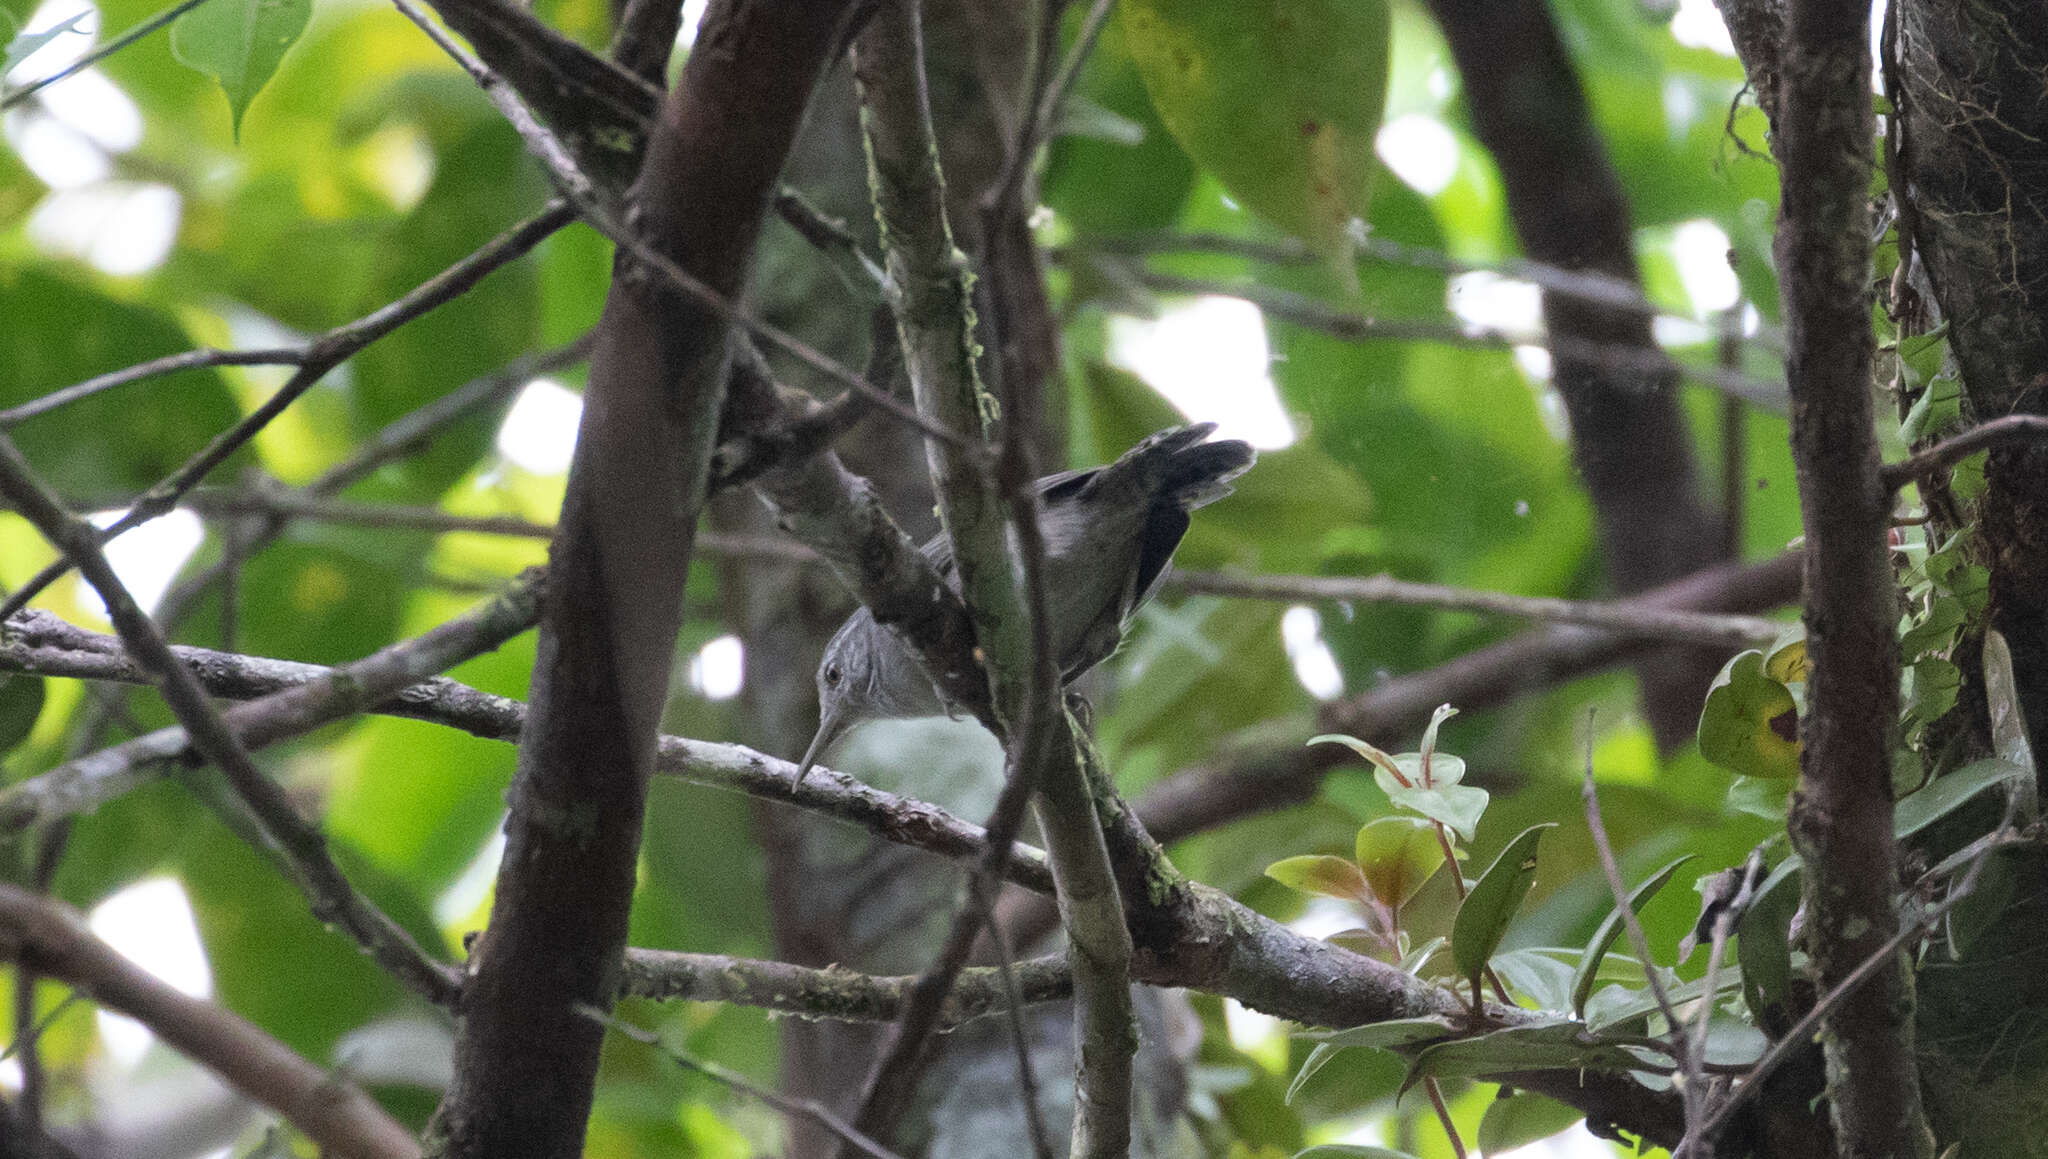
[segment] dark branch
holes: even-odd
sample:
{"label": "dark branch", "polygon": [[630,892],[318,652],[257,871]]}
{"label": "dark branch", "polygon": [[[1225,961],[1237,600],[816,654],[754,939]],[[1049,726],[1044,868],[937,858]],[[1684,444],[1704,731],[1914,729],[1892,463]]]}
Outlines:
{"label": "dark branch", "polygon": [[[1811,668],[1801,729],[1801,778],[1787,828],[1805,863],[1806,942],[1821,987],[1833,990],[1890,942],[1899,928],[1891,773],[1899,706],[1898,600],[1888,546],[1892,497],[1881,470],[1872,403],[1871,224],[1866,200],[1874,162],[1868,5],[1855,0],[1792,0],[1784,45],[1776,140],[1782,175],[1782,203],[1775,247],[1788,327],[1793,449],[1805,535],[1807,647]],[[1847,999],[1823,1024],[1833,1122],[1844,1155],[1925,1157],[1933,1154],[1915,1070],[1912,978],[1895,948],[1874,980]]]}

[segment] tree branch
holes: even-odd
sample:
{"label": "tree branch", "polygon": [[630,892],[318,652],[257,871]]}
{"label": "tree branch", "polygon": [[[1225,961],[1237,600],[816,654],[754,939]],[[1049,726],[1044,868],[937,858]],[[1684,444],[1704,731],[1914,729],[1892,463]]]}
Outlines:
{"label": "tree branch", "polygon": [[414,1159],[422,1152],[418,1141],[372,1099],[344,1077],[315,1066],[254,1025],[218,1005],[183,994],[124,957],[90,932],[82,916],[67,906],[10,885],[0,884],[0,954],[73,987],[104,1008],[134,1018],[171,1046],[219,1076],[241,1094],[277,1113],[328,1153],[353,1159]]}
{"label": "tree branch", "polygon": [[[1784,49],[1777,136],[1782,200],[1776,250],[1790,338],[1788,378],[1793,397],[1792,442],[1804,526],[1807,646],[1810,663],[1800,779],[1788,826],[1794,844],[1805,860],[1806,939],[1821,988],[1834,990],[1896,935],[1897,854],[1893,835],[1891,761],[1898,729],[1898,603],[1888,549],[1891,499],[1880,466],[1871,396],[1871,236],[1867,203],[1874,131],[1870,94],[1869,7],[1854,0],[1792,0]],[[1843,1155],[1928,1157],[1933,1153],[1915,1069],[1912,978],[1896,948],[1876,978],[1848,998],[1823,1024],[1834,1123]]]}
{"label": "tree branch", "polygon": [[[1431,6],[1460,70],[1474,131],[1497,161],[1517,234],[1531,259],[1640,284],[1626,193],[1593,122],[1592,111],[1548,4],[1538,0],[1431,0]],[[1597,515],[1606,573],[1615,590],[1629,595],[1714,563],[1722,541],[1715,515],[1701,502],[1690,432],[1670,370],[1633,371],[1581,353],[1580,346],[1660,358],[1648,317],[1638,310],[1619,310],[1545,290],[1542,307],[1555,361],[1553,379],[1570,419],[1575,462]],[[1706,650],[1664,649],[1638,659],[1643,709],[1662,749],[1669,750],[1693,736],[1703,695],[1721,660]]]}
{"label": "tree branch", "polygon": [[[581,1011],[609,1009],[624,944],[644,807],[697,517],[705,497],[725,382],[729,305],[742,286],[765,210],[815,82],[850,3],[714,3],[677,87],[665,100],[629,201],[633,221],[598,328],[581,427],[556,540],[527,720],[490,924],[476,946],[456,1044],[455,1077],[436,1120],[449,1156],[566,1159],[581,1153],[603,1031]],[[726,308],[677,289],[670,269]]]}
{"label": "tree branch", "polygon": [[[799,786],[794,763],[738,745],[668,736],[659,740],[655,770],[684,781],[791,804],[861,827],[892,841],[958,859],[978,858],[987,847],[981,828],[937,807],[877,790],[831,770],[817,770]],[[147,683],[150,677],[123,652],[117,639],[77,628],[47,613],[33,610],[20,614],[0,631],[0,670],[79,679]],[[484,739],[517,741],[525,724],[527,705],[440,677],[423,680],[368,708],[372,712],[445,725]],[[180,646],[172,649],[215,697],[250,700],[330,678],[336,671],[315,665]],[[140,781],[69,777],[53,770],[0,791],[0,831],[12,831],[33,821],[45,823],[96,807]],[[1019,846],[1002,859],[1001,877],[1036,891],[1051,892],[1052,880],[1042,852]]]}
{"label": "tree branch", "polygon": [[[1349,699],[1326,704],[1319,711],[1315,731],[1347,733],[1369,738],[1403,735],[1420,729],[1438,705],[1451,702],[1470,710],[1546,689],[1622,661],[1644,647],[1640,639],[1577,627],[1553,627],[1535,630],[1447,661],[1433,668],[1395,678]],[[1231,755],[1176,773],[1152,787],[1135,805],[1147,829],[1163,841],[1172,841],[1254,814],[1305,802],[1314,796],[1328,772],[1347,761],[1343,751],[1333,745],[1311,748],[1260,749]],[[1797,599],[1799,559],[1789,554],[1761,564],[1712,568],[1634,597],[1637,606],[1722,611],[1761,611]]]}
{"label": "tree branch", "polygon": [[1589,337],[1569,330],[1553,329],[1545,335],[1518,335],[1491,328],[1473,329],[1452,321],[1429,319],[1383,319],[1327,305],[1306,295],[1256,282],[1203,279],[1145,269],[1120,271],[1137,286],[1163,293],[1231,296],[1250,303],[1272,318],[1347,341],[1418,341],[1457,346],[1507,349],[1527,345],[1546,345],[1559,360],[1567,359],[1617,377],[1690,379],[1772,411],[1784,409],[1784,384],[1719,366],[1680,363],[1646,338],[1644,343]]}
{"label": "tree branch", "polygon": [[[1331,945],[1307,939],[1247,909],[1219,891],[1184,881],[1166,865],[1176,891],[1163,918],[1151,908],[1138,927],[1149,932],[1133,963],[1133,979],[1161,986],[1190,986],[1233,997],[1261,1010],[1312,1025],[1341,1026],[1464,1009],[1461,1000],[1400,972]],[[830,770],[817,770],[799,787],[793,763],[730,744],[665,737],[660,742],[657,770],[696,783],[800,807],[865,829],[887,840],[959,860],[981,856],[987,848],[979,828],[934,805],[886,794]],[[20,615],[0,637],[0,669],[93,679],[136,681],[141,675],[110,638],[66,625],[44,612]],[[1519,1078],[1516,1085],[1537,1089],[1668,1144],[1683,1134],[1675,1100],[1652,1095],[1622,1076],[1552,1074]],[[487,739],[517,739],[526,706],[437,678],[422,682],[372,710],[447,725]],[[317,678],[328,670],[311,665],[178,648],[215,696],[254,697]],[[1045,895],[1054,888],[1043,853],[1021,846],[1011,850],[1002,870],[1006,880]],[[634,951],[650,972],[666,958],[651,951]],[[1240,932],[1247,940],[1243,948],[1231,945]]]}
{"label": "tree branch", "polygon": [[[1044,612],[1043,541],[1038,537],[1033,482],[1017,416],[1011,416],[1003,462],[1008,511],[980,457],[939,443],[927,443],[928,468],[993,703],[985,722],[1008,747],[1007,782],[988,825],[994,851],[1013,836],[1035,784],[1049,793],[1039,817],[1047,832],[1064,913],[1106,901],[1110,921],[1122,937],[1121,917],[1090,809],[1072,807],[1073,794],[1057,795],[1053,781],[1080,782],[1058,702],[1058,685]],[[952,236],[926,92],[920,12],[912,0],[883,0],[856,41],[854,57],[870,176],[905,365],[919,410],[938,426],[978,439],[985,436],[996,408],[980,382],[969,269]],[[937,961],[921,980],[870,1076],[856,1125],[885,1138],[905,1109],[928,1057],[927,1042],[939,1008],[973,944],[982,912],[970,898],[961,908]],[[1120,1061],[1082,1067],[1073,1136],[1075,1155],[1109,1154],[1128,1136],[1129,1049]],[[1079,930],[1072,960],[1077,974],[1077,1025],[1093,1010],[1119,1009],[1130,1039],[1128,982],[1106,940],[1095,955],[1080,940]],[[1014,554],[1006,539],[1006,514],[1014,518],[1019,540]],[[1117,981],[1112,988],[1093,983],[1113,967]]]}
{"label": "tree branch", "polygon": [[2048,441],[2048,417],[2016,413],[1986,422],[1913,454],[1905,460],[1884,466],[1879,473],[1887,492],[1894,492],[1910,483],[1925,481],[1955,466],[1971,455],[2001,446]]}
{"label": "tree branch", "polygon": [[[717,1001],[768,1009],[802,1017],[852,1021],[892,1021],[900,1017],[917,978],[872,976],[836,967],[819,969],[778,962],[635,948],[627,951],[621,994],[657,1000]],[[1009,1001],[998,967],[973,967],[962,970],[939,1009],[938,1026],[943,1029],[1002,1012]],[[1061,1000],[1072,994],[1072,979],[1063,955],[1050,955],[1013,964],[1022,1002],[1033,1004]]]}
{"label": "tree branch", "polygon": [[[253,751],[365,711],[430,676],[490,650],[532,626],[539,610],[541,573],[532,570],[497,597],[415,639],[399,642],[363,659],[335,669],[310,668],[319,675],[297,682],[277,685],[253,701],[226,709],[220,717],[241,745]],[[172,726],[75,759],[0,792],[0,831],[12,832],[89,811],[151,779],[150,766],[197,755],[188,730]],[[0,646],[11,653],[21,635],[64,638],[69,654],[83,653],[121,674],[99,678],[130,678],[144,675],[114,640],[65,626],[39,633],[33,625],[62,625],[53,616],[32,612],[9,624],[8,640]],[[183,648],[171,650],[178,662],[194,670],[205,691],[217,695],[218,673],[243,659],[221,653]],[[453,996],[443,980],[439,989],[426,992],[428,997],[444,1003]]]}
{"label": "tree branch", "polygon": [[[259,847],[276,859],[294,884],[309,898],[315,918],[346,930],[384,968],[438,1005],[452,1002],[455,985],[452,969],[430,959],[404,930],[354,890],[328,852],[323,835],[301,817],[285,790],[260,771],[190,670],[175,656],[156,625],[135,601],[108,564],[95,528],[69,515],[40,482],[9,438],[0,434],[0,494],[73,561],[102,597],[125,649],[158,687],[171,711],[189,735],[194,748],[219,768],[260,832]],[[226,819],[240,829],[239,818],[230,814]]]}
{"label": "tree branch", "polygon": [[[523,256],[547,237],[575,219],[569,206],[558,202],[504,233],[400,298],[363,317],[333,329],[305,344],[299,369],[269,398],[142,496],[115,522],[97,534],[101,544],[174,509],[181,498],[335,367],[400,326],[469,291],[489,273]],[[67,557],[44,569],[0,604],[0,620],[7,619],[69,570],[74,562]]]}
{"label": "tree branch", "polygon": [[[836,464],[836,457],[817,466],[799,466],[765,475],[755,484],[802,547],[774,538],[700,534],[697,549],[707,554],[827,564],[872,609],[878,604],[917,619],[954,615],[934,609],[935,602],[952,601],[961,618],[958,630],[937,624],[928,638],[921,629],[905,637],[930,666],[971,656],[971,637],[964,634],[964,612],[950,592],[932,597],[925,575],[930,565],[897,558],[894,547],[870,559],[869,535],[887,513],[874,506],[871,485]],[[1269,575],[1172,570],[1161,583],[1162,593],[1290,602],[1383,603],[1482,613],[1599,628],[1638,640],[1665,640],[1736,649],[1770,643],[1787,625],[1769,619],[1653,606],[1638,600],[1589,601],[1528,596],[1398,580],[1390,576]],[[183,506],[203,514],[262,514],[356,525],[548,539],[555,526],[512,516],[463,516],[436,508],[318,499],[298,492],[202,490],[188,496]],[[953,681],[952,700],[970,708],[987,696],[978,676]],[[902,549],[916,554],[897,530]],[[886,627],[896,621],[877,617]]]}
{"label": "tree branch", "polygon": [[1166,582],[1166,588],[1185,593],[1268,600],[1385,603],[1487,613],[1605,629],[1639,640],[1680,641],[1724,649],[1738,649],[1769,643],[1783,633],[1787,624],[1756,617],[1698,612],[1654,606],[1642,600],[1585,601],[1522,596],[1404,581],[1385,575],[1367,577],[1238,575],[1231,573],[1175,571]]}

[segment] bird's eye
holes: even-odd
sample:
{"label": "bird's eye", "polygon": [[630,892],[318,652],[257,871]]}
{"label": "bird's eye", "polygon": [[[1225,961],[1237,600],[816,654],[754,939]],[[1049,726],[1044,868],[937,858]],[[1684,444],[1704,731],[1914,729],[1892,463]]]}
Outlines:
{"label": "bird's eye", "polygon": [[837,664],[827,665],[824,674],[824,679],[828,687],[837,687],[841,682],[843,675],[840,668]]}

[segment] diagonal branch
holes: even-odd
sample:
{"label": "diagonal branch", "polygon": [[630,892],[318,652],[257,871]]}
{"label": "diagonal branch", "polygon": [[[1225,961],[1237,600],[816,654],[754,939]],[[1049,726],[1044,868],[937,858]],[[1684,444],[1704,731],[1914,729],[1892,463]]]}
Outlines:
{"label": "diagonal branch", "polygon": [[[558,202],[517,225],[400,298],[363,317],[333,329],[305,344],[299,368],[276,393],[135,501],[119,519],[98,534],[97,543],[104,543],[175,508],[179,500],[335,367],[400,326],[469,291],[488,274],[528,253],[547,237],[575,219],[569,205]],[[0,620],[7,619],[69,570],[75,561],[66,557],[49,566],[0,603]]]}
{"label": "diagonal branch", "polygon": [[302,818],[283,788],[263,774],[208,698],[196,676],[174,654],[155,624],[136,602],[107,563],[95,528],[67,513],[43,485],[9,439],[0,434],[0,493],[73,561],[101,596],[128,652],[150,676],[198,751],[219,768],[253,817],[271,854],[311,902],[315,917],[338,926],[358,941],[385,969],[439,1005],[453,1002],[455,983],[452,969],[430,959],[403,929],[354,891],[328,852],[321,832]]}
{"label": "diagonal branch", "polygon": [[307,1061],[256,1026],[220,1006],[178,992],[92,934],[82,916],[68,906],[10,885],[0,885],[0,955],[62,982],[106,1008],[136,1019],[168,1044],[221,1077],[243,1095],[276,1112],[328,1153],[348,1159],[414,1159],[422,1153],[418,1140],[354,1084]]}

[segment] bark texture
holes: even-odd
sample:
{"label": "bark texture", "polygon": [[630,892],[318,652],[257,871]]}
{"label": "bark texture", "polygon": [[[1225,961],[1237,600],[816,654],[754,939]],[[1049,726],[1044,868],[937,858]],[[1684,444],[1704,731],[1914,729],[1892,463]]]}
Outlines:
{"label": "bark texture", "polygon": [[[1802,771],[1789,825],[1794,844],[1805,860],[1806,941],[1822,991],[1831,989],[1887,944],[1899,927],[1894,905],[1899,872],[1892,828],[1891,756],[1897,740],[1898,689],[1897,598],[1888,549],[1891,495],[1882,478],[1874,431],[1871,230],[1866,198],[1873,164],[1868,7],[1857,0],[1795,0],[1788,10],[1777,137],[1783,198],[1776,247],[1788,330],[1793,449],[1804,525],[1807,648],[1812,667],[1802,725]],[[1843,1157],[1932,1156],[1934,1143],[1923,1118],[1913,1050],[1913,982],[1904,955],[1897,953],[1870,983],[1848,996],[1824,1022],[1832,1117]]]}
{"label": "bark texture", "polygon": [[[543,615],[533,686],[491,924],[477,944],[461,1007],[453,1083],[437,1119],[437,1145],[449,1155],[565,1157],[580,1155],[603,1033],[586,1009],[608,1010],[617,985],[645,801],[697,514],[703,502],[725,379],[726,326],[719,318],[630,261],[619,263],[596,341],[577,449],[552,556],[553,589]],[[733,0],[708,12],[680,83],[665,101],[629,204],[634,226],[648,244],[723,295],[735,296],[743,282],[767,204],[813,87],[850,4]]]}
{"label": "bark texture", "polygon": [[[1915,0],[1897,6],[1895,92],[1900,114],[1899,163],[1903,225],[1932,289],[1962,378],[1968,417],[1980,423],[2015,413],[2048,414],[2048,8],[2012,0],[1937,3]],[[2033,443],[1996,449],[1989,457],[1980,531],[1991,569],[1991,617],[2011,646],[2025,714],[2034,736],[2048,735],[2048,554],[2048,449]]]}

